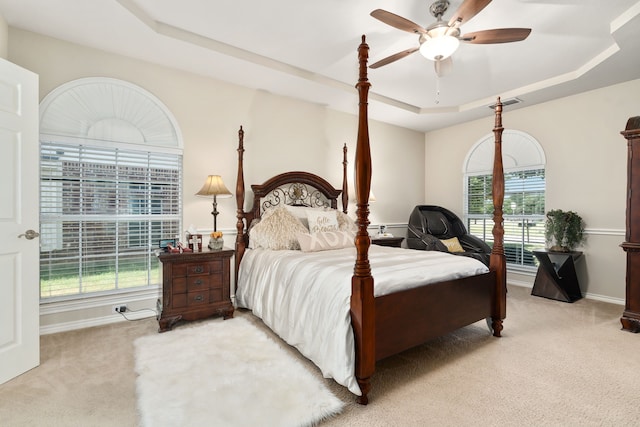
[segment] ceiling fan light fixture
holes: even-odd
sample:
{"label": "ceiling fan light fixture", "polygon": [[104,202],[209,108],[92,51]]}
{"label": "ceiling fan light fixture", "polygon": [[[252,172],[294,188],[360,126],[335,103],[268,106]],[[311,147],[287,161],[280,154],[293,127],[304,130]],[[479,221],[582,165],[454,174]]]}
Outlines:
{"label": "ceiling fan light fixture", "polygon": [[421,54],[428,59],[432,60],[432,61],[445,59],[452,55],[457,49],[460,43],[458,38],[448,35],[444,35],[426,39],[421,45],[419,49]]}

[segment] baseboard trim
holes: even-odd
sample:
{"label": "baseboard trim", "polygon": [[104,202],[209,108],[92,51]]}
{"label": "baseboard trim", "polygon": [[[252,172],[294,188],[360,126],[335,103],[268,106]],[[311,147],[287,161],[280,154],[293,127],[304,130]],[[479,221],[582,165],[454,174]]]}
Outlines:
{"label": "baseboard trim", "polygon": [[588,293],[584,295],[585,298],[599,301],[623,306],[625,305],[625,300],[620,298],[615,298],[603,295],[590,293]]}
{"label": "baseboard trim", "polygon": [[[625,304],[625,299],[615,298],[603,295],[590,293],[586,293],[583,297],[587,299],[595,300],[608,303],[624,306]],[[533,288],[533,284],[525,281],[515,280],[508,280],[506,284],[531,289]]]}
{"label": "baseboard trim", "polygon": [[115,314],[107,316],[72,321],[68,322],[58,323],[46,326],[40,327],[40,335],[44,335],[81,329],[98,326],[100,326],[127,321],[134,321],[151,317],[155,317],[156,313],[150,309],[134,311],[125,314],[128,319],[126,319],[120,314]]}

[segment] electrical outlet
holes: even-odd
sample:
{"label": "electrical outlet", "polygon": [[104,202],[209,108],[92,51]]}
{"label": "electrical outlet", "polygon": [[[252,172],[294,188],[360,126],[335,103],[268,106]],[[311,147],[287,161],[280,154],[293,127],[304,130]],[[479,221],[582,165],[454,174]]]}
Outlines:
{"label": "electrical outlet", "polygon": [[112,311],[115,313],[123,313],[127,311],[127,305],[125,304],[120,304],[112,306]]}

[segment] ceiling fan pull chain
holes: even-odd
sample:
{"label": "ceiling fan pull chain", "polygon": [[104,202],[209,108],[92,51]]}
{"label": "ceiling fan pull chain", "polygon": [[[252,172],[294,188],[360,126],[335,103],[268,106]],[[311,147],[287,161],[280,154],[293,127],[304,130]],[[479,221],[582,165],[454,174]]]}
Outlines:
{"label": "ceiling fan pull chain", "polygon": [[438,76],[436,76],[436,89],[435,104],[439,104],[440,90],[440,77]]}

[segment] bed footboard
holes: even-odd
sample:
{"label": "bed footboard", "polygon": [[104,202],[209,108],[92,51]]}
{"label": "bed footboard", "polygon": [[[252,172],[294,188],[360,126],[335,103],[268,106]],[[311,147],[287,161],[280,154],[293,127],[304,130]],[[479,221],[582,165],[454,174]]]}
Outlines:
{"label": "bed footboard", "polygon": [[495,285],[495,272],[490,272],[482,275],[432,284],[376,298],[376,324],[375,328],[376,346],[376,360],[380,360],[454,331],[463,327],[492,316]]}

